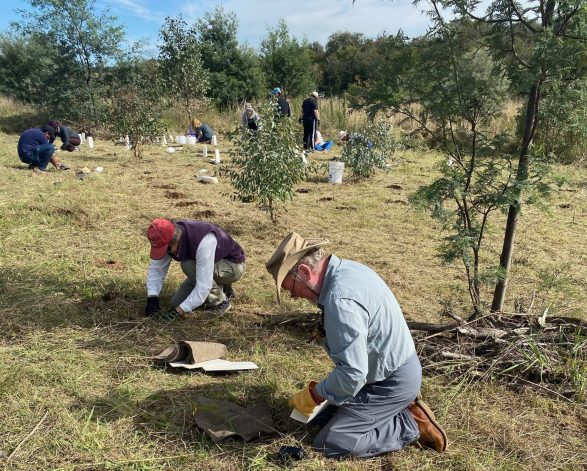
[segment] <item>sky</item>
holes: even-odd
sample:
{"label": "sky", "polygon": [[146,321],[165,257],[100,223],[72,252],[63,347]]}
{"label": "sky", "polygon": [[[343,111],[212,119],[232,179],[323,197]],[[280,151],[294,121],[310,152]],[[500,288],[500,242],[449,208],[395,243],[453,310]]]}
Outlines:
{"label": "sky", "polygon": [[[131,43],[146,40],[150,46],[146,49],[154,52],[158,39],[158,32],[167,16],[183,18],[190,24],[205,13],[214,9],[217,4],[222,4],[225,9],[236,13],[239,24],[238,38],[240,43],[257,48],[267,32],[267,28],[276,26],[279,18],[285,19],[291,33],[299,39],[304,38],[311,42],[317,41],[324,45],[331,34],[337,31],[361,32],[368,37],[375,37],[382,33],[395,34],[401,29],[406,36],[415,37],[426,33],[428,18],[421,10],[426,7],[426,1],[415,7],[410,0],[357,0],[353,6],[352,0],[228,0],[222,2],[199,0],[167,0],[163,1],[141,0],[97,0],[96,4],[100,8],[107,7],[125,28],[127,40]],[[0,0],[0,31],[6,30],[12,21],[18,21],[19,15],[14,11],[18,8],[30,8],[26,1]]]}

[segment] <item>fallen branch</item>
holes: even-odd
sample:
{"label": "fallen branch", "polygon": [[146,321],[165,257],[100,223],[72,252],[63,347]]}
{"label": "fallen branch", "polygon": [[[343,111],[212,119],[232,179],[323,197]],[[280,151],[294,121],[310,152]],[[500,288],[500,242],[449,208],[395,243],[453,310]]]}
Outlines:
{"label": "fallen branch", "polygon": [[457,315],[452,312],[452,311],[449,310],[444,312],[445,315],[451,318],[461,325],[463,325],[467,322],[464,319]]}
{"label": "fallen branch", "polygon": [[414,322],[408,321],[407,324],[410,330],[430,332],[437,333],[446,332],[457,329],[459,326],[452,324],[436,324],[428,323]]}
{"label": "fallen branch", "polygon": [[501,329],[481,327],[476,328],[466,327],[462,327],[458,326],[456,330],[462,335],[469,336],[475,338],[485,338],[500,339],[506,336],[507,332]]}
{"label": "fallen branch", "polygon": [[443,357],[452,359],[467,360],[474,360],[477,358],[476,357],[469,355],[457,353],[447,351],[443,351],[439,354]]}
{"label": "fallen branch", "polygon": [[573,380],[573,371],[568,370],[566,360],[571,357],[581,366],[587,359],[587,343],[580,337],[584,323],[577,319],[556,317],[548,319],[544,326],[540,326],[534,316],[502,315],[497,319],[493,318],[481,324],[480,318],[460,325],[409,323],[411,329],[424,331],[413,333],[423,368],[436,374],[459,380],[465,378],[477,381],[496,379],[507,382],[509,386],[531,385],[538,391],[549,394],[573,403],[580,403],[585,390]]}

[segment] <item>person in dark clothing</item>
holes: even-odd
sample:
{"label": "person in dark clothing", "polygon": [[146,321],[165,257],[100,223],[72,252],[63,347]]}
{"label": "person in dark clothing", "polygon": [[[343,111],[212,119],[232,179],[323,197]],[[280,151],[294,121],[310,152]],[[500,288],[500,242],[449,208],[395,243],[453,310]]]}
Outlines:
{"label": "person in dark clothing", "polygon": [[[241,279],[245,269],[245,253],[239,244],[228,234],[220,228],[207,222],[194,220],[171,220],[160,218],[153,220],[146,233],[151,245],[150,256],[151,260],[147,274],[147,302],[144,314],[151,316],[156,315],[167,318],[174,318],[201,306],[216,314],[223,314],[231,308],[230,301],[236,296],[231,284]],[[171,310],[164,314],[160,313],[159,296],[172,259],[181,262],[181,267],[187,278],[180,286],[171,300]]]}
{"label": "person in dark clothing", "polygon": [[211,143],[213,138],[214,132],[211,127],[204,123],[202,123],[198,118],[193,118],[191,124],[191,130],[197,138],[198,142],[207,143]]}
{"label": "person in dark clothing", "polygon": [[55,129],[47,125],[40,128],[32,128],[25,131],[20,136],[17,147],[19,158],[23,163],[29,164],[29,169],[36,171],[45,171],[49,162],[51,162],[57,170],[66,170],[70,168],[54,156],[55,149],[54,145],[49,142],[55,140]]}
{"label": "person in dark clothing", "polygon": [[288,117],[291,117],[291,108],[289,103],[279,87],[277,87],[272,90],[273,94],[277,96],[277,101],[279,108],[281,114]]}
{"label": "person in dark clothing", "polygon": [[[81,144],[81,139],[78,133],[71,128],[64,126],[58,121],[54,120],[49,120],[48,125],[52,127],[56,130],[56,135],[59,136],[62,142],[61,150],[72,152]],[[52,144],[56,137],[53,137],[53,140],[49,140]]]}
{"label": "person in dark clothing", "polygon": [[302,122],[304,131],[304,149],[313,150],[315,145],[314,140],[315,136],[315,132],[318,128],[320,121],[320,115],[318,103],[318,93],[314,90],[307,99],[305,99],[302,104],[302,115],[300,118],[300,122]]}

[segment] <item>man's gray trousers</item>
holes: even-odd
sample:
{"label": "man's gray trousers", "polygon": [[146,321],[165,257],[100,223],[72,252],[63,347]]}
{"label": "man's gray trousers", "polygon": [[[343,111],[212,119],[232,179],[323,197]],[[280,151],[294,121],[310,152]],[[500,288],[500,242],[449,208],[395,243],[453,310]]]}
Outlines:
{"label": "man's gray trousers", "polygon": [[369,457],[401,449],[419,438],[418,427],[407,407],[414,401],[420,389],[422,378],[422,369],[418,358],[416,353],[388,378],[382,381],[365,385],[354,398],[339,407],[332,406],[324,410],[314,421],[323,421],[330,413],[332,417],[313,440],[313,447],[330,458],[357,457]]}

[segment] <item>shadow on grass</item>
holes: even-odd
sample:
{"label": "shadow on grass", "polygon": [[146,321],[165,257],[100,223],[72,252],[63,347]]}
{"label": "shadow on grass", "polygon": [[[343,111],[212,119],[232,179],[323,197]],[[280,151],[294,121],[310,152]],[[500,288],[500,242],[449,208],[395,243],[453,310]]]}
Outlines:
{"label": "shadow on grass", "polygon": [[[16,268],[3,268],[0,272],[0,305],[4,306],[0,311],[0,339],[10,340],[21,336],[27,332],[43,331],[52,332],[61,329],[83,329],[77,342],[81,349],[103,352],[118,359],[133,357],[128,365],[120,364],[116,374],[133,374],[139,362],[142,367],[145,360],[158,353],[176,340],[207,341],[223,342],[234,355],[250,355],[259,344],[275,341],[285,342],[293,348],[305,348],[319,319],[316,313],[289,313],[261,316],[239,311],[239,300],[233,301],[233,309],[224,316],[219,317],[199,309],[172,321],[155,319],[144,316],[146,296],[143,280],[132,282],[117,278],[109,280],[107,274],[90,282],[68,282],[61,279],[63,267],[52,271],[33,272]],[[163,310],[169,309],[169,301],[176,285],[168,283],[161,295],[161,305]],[[108,260],[101,265],[116,266],[115,261]]]}
{"label": "shadow on grass", "polygon": [[[231,402],[245,408],[262,401],[266,402],[271,411],[274,424],[274,438],[295,432],[299,424],[289,418],[290,409],[285,399],[275,399],[276,386],[266,384],[244,384],[236,378],[234,374],[213,375],[215,381],[209,384],[186,388],[156,391],[140,401],[136,401],[129,392],[116,390],[104,397],[93,398],[81,403],[81,407],[93,411],[93,416],[101,421],[114,422],[131,416],[136,429],[148,436],[159,440],[174,441],[178,440],[200,443],[206,447],[217,446],[196,426],[195,415],[198,410],[198,399],[205,398]],[[204,374],[187,372],[195,378]],[[228,440],[228,444],[232,440],[243,442],[238,438]],[[240,374],[255,374],[253,371]],[[261,439],[268,436],[262,434]]]}

